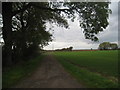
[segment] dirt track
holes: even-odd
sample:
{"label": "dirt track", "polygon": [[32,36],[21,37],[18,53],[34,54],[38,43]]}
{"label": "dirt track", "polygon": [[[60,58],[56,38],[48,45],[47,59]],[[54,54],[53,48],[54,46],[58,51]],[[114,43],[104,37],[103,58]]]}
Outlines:
{"label": "dirt track", "polygon": [[68,73],[64,70],[64,69],[59,63],[52,55],[49,55],[43,59],[40,66],[37,69],[34,73],[25,79],[23,80],[15,86],[12,88],[81,88],[82,86]]}

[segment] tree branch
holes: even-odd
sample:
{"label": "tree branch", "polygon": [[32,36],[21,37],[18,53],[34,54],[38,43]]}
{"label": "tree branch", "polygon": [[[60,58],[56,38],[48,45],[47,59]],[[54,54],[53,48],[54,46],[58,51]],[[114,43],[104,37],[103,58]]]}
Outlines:
{"label": "tree branch", "polygon": [[53,9],[45,7],[43,7],[36,5],[32,3],[31,4],[31,5],[39,9],[52,11],[56,12],[57,11],[64,11],[62,12],[68,11],[72,11],[69,9]]}
{"label": "tree branch", "polygon": [[56,12],[57,11],[61,11],[66,12],[67,11],[71,11],[71,9],[53,9],[45,7],[43,7],[36,5],[32,3],[29,3],[29,4],[23,7],[22,9],[14,11],[12,14],[12,16],[14,16],[19,13],[22,12],[23,12],[27,9],[32,6],[36,8],[44,10],[48,10]]}
{"label": "tree branch", "polygon": [[31,7],[31,3],[29,3],[21,9],[19,10],[14,11],[12,14],[12,16],[14,16],[19,13],[22,12],[24,12],[27,8]]}

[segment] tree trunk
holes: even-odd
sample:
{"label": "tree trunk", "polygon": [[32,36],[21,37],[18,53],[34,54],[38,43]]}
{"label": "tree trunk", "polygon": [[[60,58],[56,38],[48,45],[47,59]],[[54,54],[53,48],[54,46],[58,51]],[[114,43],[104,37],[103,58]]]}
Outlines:
{"label": "tree trunk", "polygon": [[3,34],[3,37],[5,45],[4,47],[5,59],[5,64],[7,65],[11,65],[12,63],[12,3],[10,2],[3,2],[2,4],[2,8],[3,22],[3,32],[2,30]]}

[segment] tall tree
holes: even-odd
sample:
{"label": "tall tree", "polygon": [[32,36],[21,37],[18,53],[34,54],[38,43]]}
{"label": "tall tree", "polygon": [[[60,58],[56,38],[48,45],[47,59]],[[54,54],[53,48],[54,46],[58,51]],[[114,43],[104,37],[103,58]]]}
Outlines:
{"label": "tall tree", "polygon": [[[5,50],[9,50],[6,52],[6,56],[8,52],[10,54],[9,55],[8,61],[9,59],[12,51],[12,47],[13,45],[15,49],[17,44],[17,47],[24,52],[25,48],[27,48],[32,42],[35,45],[41,44],[43,47],[44,44],[50,40],[48,39],[50,35],[48,34],[48,36],[46,40],[44,39],[37,39],[36,40],[37,36],[44,38],[47,34],[45,31],[44,33],[45,35],[41,37],[36,31],[40,33],[40,34],[44,34],[43,33],[38,31],[42,30],[44,31],[46,26],[45,25],[46,22],[56,23],[57,25],[68,28],[67,18],[68,19],[69,17],[73,22],[77,14],[78,18],[79,16],[80,27],[84,28],[83,29],[83,32],[85,36],[86,39],[89,39],[93,41],[97,41],[99,39],[96,37],[96,33],[97,34],[105,29],[108,25],[108,20],[107,20],[109,16],[110,10],[108,6],[109,6],[109,2],[100,2],[102,3],[94,2],[70,2],[44,2],[39,3],[27,2],[21,2],[13,3],[7,2],[2,4],[4,5],[2,6],[3,10],[3,38],[5,42]],[[17,37],[12,37],[13,32],[16,36],[17,34]],[[33,37],[36,37],[36,38],[33,39]],[[5,18],[6,16],[7,18],[7,19]],[[39,42],[39,43],[36,42],[40,41]],[[34,33],[31,32],[33,31]],[[17,43],[19,42],[20,44]],[[8,21],[9,19],[9,23]]]}
{"label": "tall tree", "polygon": [[5,59],[6,59],[6,63],[7,65],[11,65],[12,63],[12,23],[11,25],[12,21],[12,18],[11,20],[12,16],[12,3],[11,2],[9,3],[2,3],[2,8],[3,22],[3,33],[2,31],[4,42],[5,43],[3,55],[4,55],[6,56],[2,58]]}

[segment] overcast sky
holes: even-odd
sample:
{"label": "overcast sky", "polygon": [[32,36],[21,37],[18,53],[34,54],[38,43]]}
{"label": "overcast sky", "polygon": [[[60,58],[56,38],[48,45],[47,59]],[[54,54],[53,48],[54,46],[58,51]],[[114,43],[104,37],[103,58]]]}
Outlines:
{"label": "overcast sky", "polygon": [[[110,7],[112,11],[112,13],[109,18],[109,26],[106,28],[107,29],[97,35],[99,38],[99,42],[93,42],[89,40],[86,40],[83,33],[82,32],[81,28],[79,26],[79,22],[77,20],[74,22],[69,21],[70,29],[61,28],[61,27],[54,26],[54,32],[50,31],[53,33],[54,38],[52,42],[49,42],[49,45],[45,47],[44,48],[44,49],[49,50],[65,48],[72,46],[73,46],[73,49],[89,49],[93,48],[94,49],[98,48],[99,44],[103,42],[107,42],[118,43],[118,3],[116,2],[112,2],[110,5]],[[49,24],[48,27],[52,28],[51,24],[50,26]]]}

